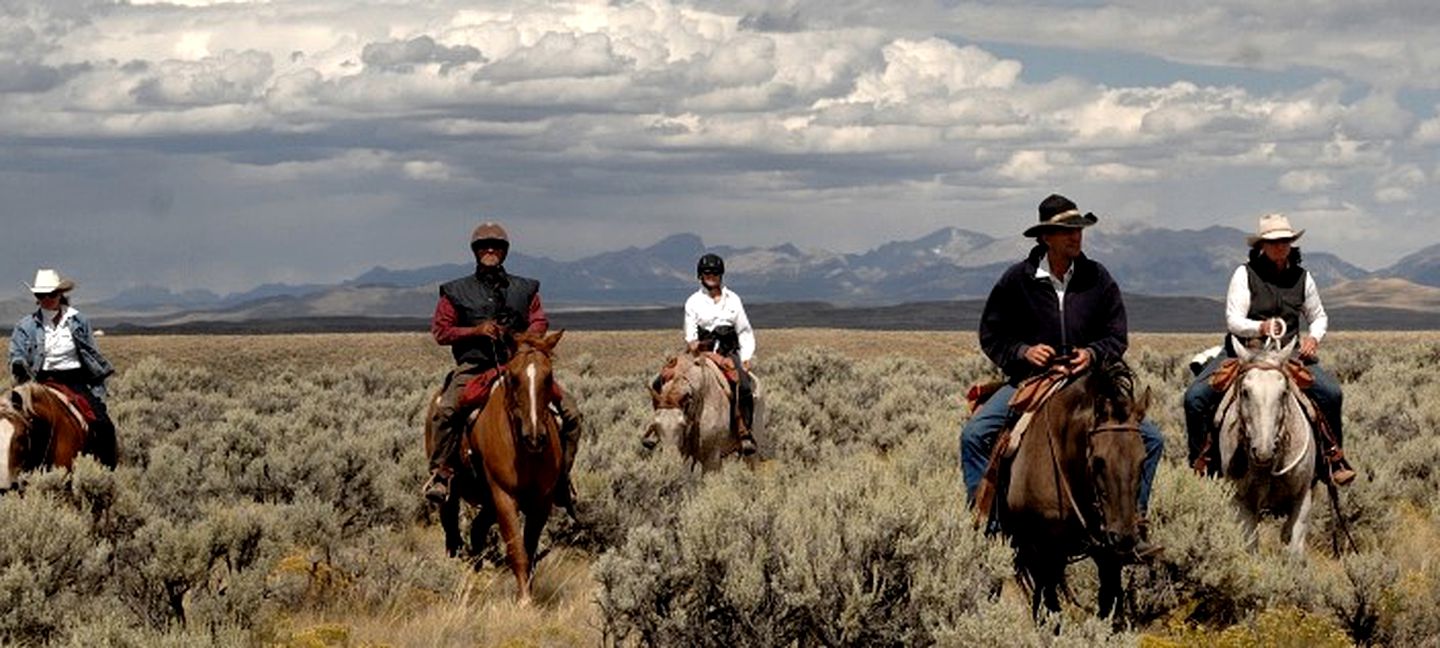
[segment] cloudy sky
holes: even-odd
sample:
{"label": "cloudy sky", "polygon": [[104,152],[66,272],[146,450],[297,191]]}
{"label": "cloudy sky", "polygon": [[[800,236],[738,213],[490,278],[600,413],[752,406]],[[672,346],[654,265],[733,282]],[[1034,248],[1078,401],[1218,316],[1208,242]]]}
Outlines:
{"label": "cloudy sky", "polygon": [[1112,228],[1233,226],[1251,230],[1259,213],[1282,210],[1308,231],[1306,243],[1374,270],[1440,240],[1440,4],[1430,0],[1227,0],[1002,2],[855,0],[517,2],[337,0],[207,1],[0,0],[0,276],[28,281],[37,265],[56,265],[98,294],[140,284],[232,291],[269,281],[335,281],[377,265],[408,267],[466,260],[468,230],[483,217],[500,218],[525,252],[567,260],[691,231],[718,245],[798,244],[850,252],[953,225],[994,235],[1017,235],[1052,190],[1070,196]]}

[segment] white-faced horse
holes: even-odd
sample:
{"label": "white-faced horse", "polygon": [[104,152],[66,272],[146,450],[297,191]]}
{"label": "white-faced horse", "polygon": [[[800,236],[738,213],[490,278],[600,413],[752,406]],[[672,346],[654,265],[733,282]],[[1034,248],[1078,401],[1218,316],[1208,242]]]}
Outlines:
{"label": "white-faced horse", "polygon": [[[652,391],[653,417],[641,440],[647,449],[661,445],[676,448],[681,455],[708,472],[719,468],[724,458],[739,451],[740,442],[732,427],[732,409],[729,398],[729,387],[723,371],[706,353],[681,353],[674,361],[672,378],[663,384],[659,391]],[[753,435],[760,436],[764,417],[763,391],[759,379],[752,374],[755,413]],[[747,464],[751,464],[752,458],[746,457]]]}
{"label": "white-faced horse", "polygon": [[1295,347],[1295,340],[1283,347],[1272,341],[1261,351],[1250,351],[1237,339],[1231,339],[1241,365],[1235,384],[1227,392],[1217,413],[1220,443],[1222,473],[1236,483],[1236,499],[1252,551],[1257,543],[1256,527],[1262,514],[1269,513],[1284,519],[1281,533],[1288,550],[1297,555],[1303,554],[1315,478],[1317,449],[1310,422],[1301,403],[1306,397],[1292,379],[1288,364]]}

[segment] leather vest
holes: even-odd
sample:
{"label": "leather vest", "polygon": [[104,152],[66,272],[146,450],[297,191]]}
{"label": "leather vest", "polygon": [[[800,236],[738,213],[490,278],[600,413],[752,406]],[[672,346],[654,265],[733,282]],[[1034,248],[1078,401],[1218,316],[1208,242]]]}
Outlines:
{"label": "leather vest", "polygon": [[[474,274],[442,284],[439,289],[441,297],[449,299],[456,312],[456,326],[474,326],[485,320],[494,319],[510,333],[527,330],[529,323],[529,307],[539,290],[539,281],[504,273],[504,281],[492,283],[482,281]],[[483,337],[467,338],[452,345],[451,350],[457,364],[472,364],[486,369],[499,366],[508,361],[513,351],[513,342],[508,334],[499,340]]]}
{"label": "leather vest", "polygon": [[1269,263],[1267,260],[1246,262],[1250,300],[1250,305],[1247,317],[1254,320],[1261,320],[1278,317],[1286,323],[1286,334],[1281,343],[1288,344],[1300,331],[1301,316],[1304,310],[1306,270],[1293,264],[1284,271],[1275,271],[1273,267],[1257,270],[1255,263]]}

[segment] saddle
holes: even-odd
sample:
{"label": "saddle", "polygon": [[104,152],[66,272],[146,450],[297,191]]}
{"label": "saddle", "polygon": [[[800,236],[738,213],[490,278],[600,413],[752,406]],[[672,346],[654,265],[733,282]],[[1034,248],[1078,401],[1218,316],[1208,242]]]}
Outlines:
{"label": "saddle", "polygon": [[87,399],[66,385],[55,381],[46,380],[40,382],[41,385],[58,393],[71,411],[75,415],[88,427],[97,420],[97,416]]}
{"label": "saddle", "polygon": [[472,417],[482,409],[486,403],[495,383],[500,376],[503,369],[496,367],[477,375],[466,384],[457,405],[457,411],[468,411],[466,419]]}
{"label": "saddle", "polygon": [[[733,393],[732,386],[738,383],[739,375],[734,363],[731,358],[712,351],[702,351],[701,355],[713,362],[720,370],[724,377],[727,398],[731,397]],[[678,376],[679,356],[670,358],[660,371],[661,384],[668,383]]]}
{"label": "saddle", "polygon": [[[986,525],[995,504],[995,496],[1008,472],[1010,461],[1018,450],[1020,442],[1034,415],[1050,398],[1068,384],[1072,374],[1066,367],[1058,366],[1023,380],[1009,402],[1010,409],[1021,413],[1017,420],[1002,431],[993,448],[987,468],[976,493],[974,509],[977,527]],[[985,395],[986,399],[997,390],[998,386]]]}

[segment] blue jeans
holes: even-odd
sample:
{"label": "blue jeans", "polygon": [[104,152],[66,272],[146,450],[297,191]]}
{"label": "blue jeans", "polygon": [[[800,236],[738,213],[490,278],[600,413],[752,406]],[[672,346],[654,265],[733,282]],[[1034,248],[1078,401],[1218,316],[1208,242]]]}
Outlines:
{"label": "blue jeans", "polygon": [[[960,458],[967,495],[967,505],[973,505],[975,493],[987,469],[991,451],[1000,433],[1020,413],[1011,411],[1008,405],[1017,388],[1007,384],[999,389],[970,418],[963,427],[960,436]],[[1163,450],[1164,442],[1158,426],[1146,418],[1139,426],[1146,453],[1142,467],[1141,482],[1138,495],[1140,512],[1143,517],[1148,511],[1148,504],[1154,478]]]}
{"label": "blue jeans", "polygon": [[[1189,460],[1191,464],[1197,459],[1208,435],[1213,434],[1213,418],[1223,394],[1210,386],[1209,378],[1226,358],[1222,356],[1211,360],[1200,372],[1185,393],[1184,402],[1189,450]],[[1307,365],[1314,379],[1312,387],[1306,391],[1324,415],[1334,435],[1337,446],[1343,446],[1342,416],[1343,393],[1340,385],[1332,373],[1323,369],[1318,363]],[[1211,472],[1218,471],[1218,448],[1212,443]]]}

